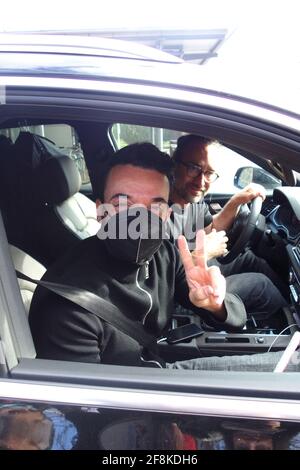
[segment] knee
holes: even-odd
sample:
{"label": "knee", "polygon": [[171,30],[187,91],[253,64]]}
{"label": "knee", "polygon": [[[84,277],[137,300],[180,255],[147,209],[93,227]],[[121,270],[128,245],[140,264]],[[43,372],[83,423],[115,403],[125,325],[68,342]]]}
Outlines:
{"label": "knee", "polygon": [[255,290],[258,294],[262,295],[266,293],[267,294],[271,295],[273,289],[277,289],[272,282],[265,274],[259,273],[255,273],[253,276],[253,280],[255,284]]}
{"label": "knee", "polygon": [[279,290],[274,284],[266,275],[259,273],[255,275],[256,280],[255,287],[255,295],[262,300],[260,302],[266,302],[269,306],[270,304],[275,311],[279,309],[286,304],[286,303]]}
{"label": "knee", "polygon": [[241,255],[242,257],[243,270],[250,272],[255,272],[260,271],[259,267],[261,266],[261,262],[265,261],[264,260],[260,258],[259,258],[250,250],[247,251]]}
{"label": "knee", "polygon": [[237,294],[242,300],[248,304],[250,302],[255,302],[259,299],[264,299],[271,295],[267,292],[271,289],[272,283],[264,274],[250,272],[252,273],[243,273],[238,275],[230,276],[226,278],[227,292]]}

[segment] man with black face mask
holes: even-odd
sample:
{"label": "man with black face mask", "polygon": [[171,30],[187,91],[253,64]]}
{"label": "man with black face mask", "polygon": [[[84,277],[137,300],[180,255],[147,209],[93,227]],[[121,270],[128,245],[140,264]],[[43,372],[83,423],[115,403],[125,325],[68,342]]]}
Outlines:
{"label": "man with black face mask", "polygon": [[[180,256],[176,246],[165,239],[166,225],[170,212],[168,204],[172,166],[171,159],[151,144],[132,144],[117,152],[110,160],[103,174],[103,190],[97,203],[98,215],[102,225],[97,235],[81,242],[46,272],[44,279],[81,288],[95,293],[118,308],[127,319],[138,324],[154,337],[160,338],[170,326],[174,300],[203,317],[205,321],[215,327],[230,331],[241,330],[246,320],[245,306],[239,297],[226,293],[225,280],[217,266],[207,267],[204,249],[204,231],[198,231],[195,252],[191,255],[184,237],[178,237]],[[146,365],[143,347],[135,340],[108,322],[65,299],[38,286],[32,301],[29,318],[38,358],[109,364],[140,366]],[[221,358],[215,358],[211,364],[202,359],[167,364],[167,367],[204,369],[219,368]],[[267,361],[258,359],[260,363],[272,362],[271,368],[279,359],[274,359]],[[261,298],[257,291],[257,309]]]}

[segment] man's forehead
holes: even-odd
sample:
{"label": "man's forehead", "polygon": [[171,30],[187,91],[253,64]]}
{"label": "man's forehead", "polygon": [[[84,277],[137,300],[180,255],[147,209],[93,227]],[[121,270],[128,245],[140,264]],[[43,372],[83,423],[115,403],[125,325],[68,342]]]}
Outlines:
{"label": "man's forehead", "polygon": [[108,174],[108,178],[113,177],[117,175],[118,178],[125,178],[130,180],[131,178],[134,183],[136,181],[134,177],[137,173],[138,174],[146,179],[149,179],[149,174],[151,171],[152,175],[156,176],[156,179],[163,179],[167,177],[159,171],[155,169],[146,168],[137,166],[130,164],[121,164],[113,167]]}
{"label": "man's forehead", "polygon": [[155,197],[155,198],[164,196],[169,190],[169,184],[167,176],[156,170],[149,169],[128,165],[118,165],[112,169],[108,177],[105,192],[110,198],[115,194],[121,194],[134,197],[143,196]]}
{"label": "man's forehead", "polygon": [[186,161],[191,160],[198,160],[198,161],[206,158],[207,153],[207,149],[205,145],[204,145],[199,142],[192,142],[187,145],[187,146],[184,151],[183,155],[183,159]]}
{"label": "man's forehead", "polygon": [[199,143],[195,142],[190,144],[190,146],[186,148],[184,155],[184,161],[194,163],[200,165],[206,165],[213,169],[217,166],[217,158],[216,149],[213,144],[204,145],[198,142]]}

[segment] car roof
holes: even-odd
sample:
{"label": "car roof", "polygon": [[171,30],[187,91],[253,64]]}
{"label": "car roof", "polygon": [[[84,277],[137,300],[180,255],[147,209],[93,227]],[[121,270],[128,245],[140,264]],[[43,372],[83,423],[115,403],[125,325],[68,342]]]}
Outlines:
{"label": "car roof", "polygon": [[167,63],[179,63],[183,62],[181,59],[165,52],[141,44],[115,39],[74,36],[35,34],[0,34],[0,52],[23,52],[61,54],[88,56],[135,59]]}
{"label": "car roof", "polygon": [[212,86],[199,65],[188,63],[168,53],[144,45],[117,39],[76,36],[37,34],[10,34],[0,33],[0,76],[28,76],[89,79],[116,81],[120,79],[130,83],[139,83],[199,92],[209,95],[232,99],[236,101],[259,106],[266,109],[282,112],[287,115],[299,118],[297,113],[262,101],[224,91],[221,84],[218,88]]}

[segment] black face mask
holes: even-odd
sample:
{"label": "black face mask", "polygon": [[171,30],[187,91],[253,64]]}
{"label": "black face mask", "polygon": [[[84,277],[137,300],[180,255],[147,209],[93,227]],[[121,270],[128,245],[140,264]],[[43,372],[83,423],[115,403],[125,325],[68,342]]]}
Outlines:
{"label": "black face mask", "polygon": [[104,241],[107,249],[112,256],[138,265],[142,265],[152,257],[158,250],[164,238],[166,238],[166,227],[162,219],[152,212],[143,207],[135,207],[120,212],[109,218],[106,222],[102,224],[97,236]]}

